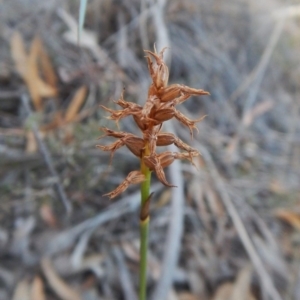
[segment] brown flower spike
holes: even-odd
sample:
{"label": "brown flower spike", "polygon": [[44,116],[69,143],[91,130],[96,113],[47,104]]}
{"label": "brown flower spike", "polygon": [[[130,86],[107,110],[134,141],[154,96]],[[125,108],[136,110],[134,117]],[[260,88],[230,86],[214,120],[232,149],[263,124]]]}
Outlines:
{"label": "brown flower spike", "polygon": [[[121,110],[115,110],[101,106],[105,110],[111,114],[107,119],[115,120],[117,124],[122,119],[131,115],[142,132],[142,138],[126,132],[119,132],[103,127],[104,135],[100,138],[108,136],[118,138],[116,142],[106,146],[98,145],[96,146],[104,151],[111,151],[111,158],[116,150],[125,145],[135,156],[139,157],[148,168],[156,173],[158,179],[166,186],[175,187],[165,179],[164,168],[168,166],[176,159],[186,159],[192,162],[193,157],[199,156],[199,151],[186,144],[173,134],[169,133],[161,132],[163,122],[171,119],[174,117],[181,123],[189,128],[191,136],[193,136],[193,129],[198,130],[195,124],[203,119],[191,120],[175,108],[175,106],[184,102],[192,95],[209,95],[209,93],[201,89],[195,89],[184,85],[174,84],[168,86],[169,72],[167,65],[163,62],[163,54],[166,49],[165,47],[160,53],[152,52],[145,49],[148,67],[152,80],[152,84],[150,85],[146,102],[143,107],[134,103],[125,101],[122,94],[119,100],[114,102],[122,108]],[[132,171],[126,178],[115,190],[105,195],[112,199],[127,189],[130,184],[136,184],[145,181],[145,176],[139,171]],[[179,153],[166,151],[158,154],[156,151],[156,146],[165,146],[175,144],[177,147],[185,152]]]}

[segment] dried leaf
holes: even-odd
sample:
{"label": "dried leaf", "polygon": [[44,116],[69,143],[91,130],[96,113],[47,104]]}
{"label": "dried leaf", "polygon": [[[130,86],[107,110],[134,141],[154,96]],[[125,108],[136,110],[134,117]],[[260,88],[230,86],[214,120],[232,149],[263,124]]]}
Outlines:
{"label": "dried leaf", "polygon": [[30,285],[27,279],[23,279],[22,281],[18,282],[18,283],[14,291],[14,293],[12,299],[13,300],[31,300],[30,293]]}
{"label": "dried leaf", "polygon": [[300,230],[300,215],[294,212],[284,209],[279,209],[275,211],[275,216],[283,221],[287,223],[293,227],[298,230]]}
{"label": "dried leaf", "polygon": [[12,57],[15,63],[17,71],[21,77],[25,78],[27,69],[28,59],[24,44],[22,37],[19,32],[15,31],[10,41],[11,51]]}
{"label": "dried leaf", "polygon": [[44,291],[44,285],[42,279],[38,276],[36,276],[33,281],[31,289],[31,300],[46,300],[46,297]]}
{"label": "dried leaf", "polygon": [[38,62],[39,55],[41,51],[41,41],[37,37],[33,40],[29,54],[27,54],[25,49],[23,40],[21,36],[18,32],[15,32],[11,39],[11,50],[13,59],[16,65],[16,69],[21,76],[25,82],[27,86],[34,105],[37,110],[41,110],[43,106],[41,99],[43,97],[52,97],[56,96],[57,92],[55,88],[49,85],[41,79],[39,75]]}
{"label": "dried leaf", "polygon": [[72,100],[69,105],[65,115],[65,121],[68,122],[69,122],[73,121],[76,117],[86,97],[87,91],[87,87],[85,86],[81,86],[76,92]]}
{"label": "dried leaf", "polygon": [[57,89],[57,84],[58,80],[52,64],[50,59],[40,38],[38,37],[37,36],[36,41],[39,55],[39,62],[41,71],[47,84],[51,85],[53,88]]}
{"label": "dried leaf", "polygon": [[81,297],[80,297],[78,292],[76,291],[60,278],[54,269],[49,259],[45,257],[42,261],[42,269],[45,276],[51,287],[59,297],[63,300],[81,300]]}
{"label": "dried leaf", "polygon": [[31,45],[28,61],[28,67],[26,79],[27,84],[33,101],[37,109],[42,109],[41,97],[55,97],[57,93],[55,88],[49,85],[40,78],[39,73],[38,65],[38,61],[40,50],[40,40],[36,36]]}

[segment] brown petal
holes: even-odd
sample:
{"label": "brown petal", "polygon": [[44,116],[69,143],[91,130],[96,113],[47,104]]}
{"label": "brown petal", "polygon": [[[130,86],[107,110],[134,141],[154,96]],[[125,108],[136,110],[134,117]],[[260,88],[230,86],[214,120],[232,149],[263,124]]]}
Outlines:
{"label": "brown petal", "polygon": [[181,95],[181,91],[180,86],[182,86],[178,84],[174,84],[169,86],[165,88],[164,88],[159,91],[159,97],[162,102],[165,102],[173,100]]}
{"label": "brown petal", "polygon": [[194,95],[209,95],[209,92],[207,92],[201,89],[197,89],[193,88],[183,85],[178,84],[174,84],[159,90],[159,95],[158,95],[162,102],[166,102],[174,99],[178,97],[179,97],[178,102],[178,103],[182,103],[183,102],[191,96]]}
{"label": "brown petal", "polygon": [[108,117],[106,118],[108,119],[116,121],[117,126],[118,126],[118,122],[122,119],[128,116],[133,115],[141,111],[141,107],[138,106],[134,108],[128,108],[121,110],[113,110],[106,107],[102,105],[100,105],[103,109],[111,113],[112,114]]}
{"label": "brown petal", "polygon": [[159,105],[160,102],[158,97],[155,95],[153,95],[148,97],[144,106],[141,112],[144,118],[149,117],[151,112],[152,112],[153,108],[154,108]]}
{"label": "brown petal", "polygon": [[133,117],[133,118],[135,122],[142,131],[146,130],[150,124],[149,123],[145,118],[144,119],[141,113],[138,114],[134,114]]}
{"label": "brown petal", "polygon": [[165,177],[165,172],[164,174],[163,168],[161,164],[158,156],[154,155],[150,156],[144,156],[143,159],[144,162],[147,167],[151,170],[155,171],[156,174],[158,178],[165,186],[172,187],[176,187],[168,182]]}
{"label": "brown petal", "polygon": [[[154,87],[158,90],[166,86],[167,86],[168,81],[169,77],[169,71],[167,65],[164,63],[163,58],[163,53],[166,49],[165,47],[159,54],[151,52],[152,51],[144,50],[144,51],[151,55],[146,57],[147,59],[149,71],[153,81]],[[155,60],[153,64],[151,57]]]}
{"label": "brown petal", "polygon": [[157,146],[167,146],[173,144],[175,140],[175,135],[171,133],[167,133],[163,132],[164,133],[159,133],[157,137]]}
{"label": "brown petal", "polygon": [[112,160],[112,159],[115,152],[115,151],[125,145],[124,141],[121,139],[120,139],[115,142],[109,145],[104,145],[106,146],[101,145],[97,145],[95,146],[103,151],[111,151],[110,160],[110,165]]}
{"label": "brown petal", "polygon": [[174,153],[169,151],[165,151],[167,152],[164,152],[158,155],[158,158],[160,163],[163,168],[167,167],[168,166],[174,162],[175,158]]}
{"label": "brown petal", "polygon": [[125,136],[126,134],[126,132],[120,132],[114,131],[106,127],[102,127],[100,128],[103,132],[104,130],[104,135],[101,136],[97,139],[100,139],[108,136],[110,137],[121,138]]}
{"label": "brown petal", "polygon": [[176,187],[176,186],[171,184],[166,180],[164,170],[163,172],[163,168],[159,163],[155,168],[155,172],[157,176],[157,177],[165,186],[172,187]]}
{"label": "brown petal", "polygon": [[171,144],[163,145],[162,143],[168,141],[168,142],[172,140],[172,144],[173,142],[175,146],[182,150],[189,151],[187,152],[199,153],[199,151],[197,150],[185,143],[179,138],[173,134],[171,133],[160,133],[157,138],[157,146],[161,146],[159,144],[160,142],[162,147],[163,146],[166,146]]}
{"label": "brown petal", "polygon": [[109,145],[96,145],[97,148],[99,148],[104,151],[112,151],[111,155],[111,159],[112,159],[114,152],[118,149],[125,145],[126,145],[129,150],[135,155],[141,158],[141,154],[145,144],[144,140],[130,133],[122,132],[117,132],[109,129],[105,127],[101,128],[105,131],[105,135],[101,136],[103,137],[106,136],[110,136],[119,138],[119,140]]}
{"label": "brown petal", "polygon": [[159,109],[157,110],[152,118],[158,122],[159,123],[161,123],[168,120],[172,119],[174,116],[174,108],[167,108],[165,109]]}
{"label": "brown petal", "polygon": [[194,120],[192,120],[188,118],[183,114],[177,110],[175,108],[174,110],[174,114],[175,118],[183,124],[189,127],[190,133],[193,139],[193,129],[196,129],[198,133],[199,131],[195,124],[203,120],[206,116],[204,116],[198,119]]}
{"label": "brown petal", "polygon": [[125,179],[116,189],[111,192],[104,195],[102,196],[107,196],[111,199],[115,198],[115,197],[126,190],[130,184],[135,184],[140,183],[146,180],[145,175],[143,174],[139,171],[131,171]]}
{"label": "brown petal", "polygon": [[186,151],[191,152],[198,152],[197,150],[191,147],[173,134],[169,133],[159,133],[157,137],[157,146],[167,146],[173,144],[177,146],[179,148]]}
{"label": "brown petal", "polygon": [[189,160],[196,168],[196,166],[193,161],[193,157],[196,157],[200,155],[199,151],[195,150],[196,151],[191,151],[187,153],[178,153],[174,152],[174,158],[177,159],[185,159]]}
{"label": "brown petal", "polygon": [[142,139],[138,137],[132,135],[125,139],[125,144],[130,151],[135,155],[140,158],[142,157],[142,153],[143,149],[145,146],[145,141]]}
{"label": "brown petal", "polygon": [[124,100],[123,95],[124,91],[121,95],[120,99],[116,100],[118,101],[113,101],[117,104],[123,108],[123,109],[128,108],[132,109],[133,110],[142,109],[142,107],[141,106],[137,104],[132,102],[128,102]]}

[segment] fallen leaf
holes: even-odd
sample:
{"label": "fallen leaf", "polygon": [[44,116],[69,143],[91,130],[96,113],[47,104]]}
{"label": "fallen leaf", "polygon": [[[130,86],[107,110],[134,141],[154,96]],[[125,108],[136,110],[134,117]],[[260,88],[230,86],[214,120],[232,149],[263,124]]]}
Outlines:
{"label": "fallen leaf", "polygon": [[44,291],[44,285],[42,279],[38,276],[36,276],[33,281],[31,289],[31,300],[46,300],[46,297]]}
{"label": "fallen leaf", "polygon": [[22,281],[18,282],[18,283],[14,291],[13,295],[12,300],[31,300],[30,293],[30,285],[27,279],[23,279]]}
{"label": "fallen leaf", "polygon": [[62,279],[60,278],[54,269],[52,265],[50,260],[47,258],[43,258],[41,263],[43,272],[49,284],[56,294],[63,300],[81,300],[79,293],[70,286]]}
{"label": "fallen leaf", "polygon": [[279,209],[275,211],[275,215],[276,217],[292,226],[294,228],[298,230],[300,230],[300,215],[294,212],[284,209]]}
{"label": "fallen leaf", "polygon": [[40,78],[38,64],[38,60],[41,53],[41,40],[36,36],[31,45],[30,49],[29,54],[27,54],[25,48],[23,40],[19,32],[15,32],[12,36],[11,41],[10,41],[12,57],[15,63],[17,71],[25,82],[28,88],[31,98],[36,110],[41,110],[43,106],[41,97],[55,97],[57,94],[56,88],[48,84]]}
{"label": "fallen leaf", "polygon": [[41,100],[42,97],[55,97],[57,93],[56,94],[56,89],[49,85],[40,78],[39,74],[38,63],[39,49],[39,45],[40,41],[39,41],[38,37],[35,37],[31,45],[30,51],[28,59],[28,64],[27,75],[24,79],[26,82],[33,102],[37,110],[41,110],[43,106]]}
{"label": "fallen leaf", "polygon": [[81,86],[76,92],[68,107],[68,108],[65,114],[65,120],[66,122],[70,122],[74,120],[76,117],[86,97],[87,91],[87,87],[85,86]]}
{"label": "fallen leaf", "polygon": [[39,56],[38,54],[39,60],[40,68],[44,78],[47,84],[51,85],[53,88],[57,89],[57,84],[58,80],[52,64],[47,52],[40,38],[38,37],[37,36],[36,40]]}

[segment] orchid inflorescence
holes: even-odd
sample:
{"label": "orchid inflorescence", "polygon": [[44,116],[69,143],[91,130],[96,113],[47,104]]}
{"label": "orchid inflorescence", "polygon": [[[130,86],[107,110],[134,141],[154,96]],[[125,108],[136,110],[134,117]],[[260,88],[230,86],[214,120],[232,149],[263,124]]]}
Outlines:
{"label": "orchid inflorescence", "polygon": [[[119,100],[115,102],[123,109],[119,110],[114,110],[101,105],[102,108],[110,113],[108,119],[116,121],[117,125],[121,119],[131,115],[142,133],[142,138],[126,132],[119,132],[103,127],[104,135],[100,137],[113,137],[119,140],[109,145],[97,145],[97,147],[104,151],[110,151],[112,158],[116,150],[125,145],[135,156],[139,157],[141,161],[146,167],[155,172],[159,180],[165,185],[169,187],[175,187],[167,181],[163,169],[171,164],[176,159],[186,159],[192,162],[192,159],[200,154],[199,151],[191,147],[171,133],[161,132],[163,122],[171,119],[174,117],[181,123],[189,128],[191,136],[193,137],[193,129],[198,130],[195,124],[203,119],[191,120],[175,108],[175,106],[184,102],[192,95],[209,95],[209,93],[201,89],[195,89],[184,85],[174,84],[168,86],[169,72],[168,68],[163,59],[165,48],[159,53],[145,50],[148,67],[152,79],[152,83],[149,88],[147,99],[143,107],[135,103],[125,101],[122,94]],[[135,184],[143,182],[146,176],[140,171],[135,170],[129,173],[125,180],[113,191],[104,195],[111,198],[115,197],[127,189],[130,184]],[[186,152],[174,152],[166,151],[158,154],[156,151],[156,146],[165,146],[174,144],[180,149]]]}

